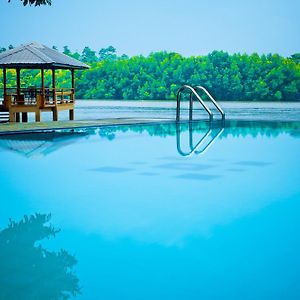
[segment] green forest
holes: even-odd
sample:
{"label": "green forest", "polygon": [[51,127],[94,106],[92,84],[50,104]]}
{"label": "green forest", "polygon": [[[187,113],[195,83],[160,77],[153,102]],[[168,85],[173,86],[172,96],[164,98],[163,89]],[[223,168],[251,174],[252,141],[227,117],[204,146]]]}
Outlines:
{"label": "green forest", "polygon": [[[202,85],[212,92],[213,96],[220,101],[300,101],[300,53],[295,54],[288,58],[275,54],[259,55],[255,53],[250,55],[246,54],[229,54],[223,51],[213,51],[207,55],[199,56],[184,57],[177,53],[163,51],[152,53],[147,56],[142,55],[130,57],[126,55],[118,55],[115,48],[111,46],[96,51],[86,46],[81,53],[70,51],[69,46],[64,46],[63,53],[80,60],[90,65],[90,69],[76,72],[76,99],[116,99],[145,100],[175,100],[178,89],[184,84],[195,85]],[[22,70],[20,83],[24,86],[41,87],[40,71],[36,70]],[[57,88],[70,87],[70,70],[58,70],[56,75],[57,79]],[[15,87],[15,74],[13,69],[8,71],[8,86]],[[46,86],[51,87],[51,79],[50,70],[46,74]],[[0,52],[5,51],[4,47],[0,48]],[[0,88],[4,85],[1,79]]]}

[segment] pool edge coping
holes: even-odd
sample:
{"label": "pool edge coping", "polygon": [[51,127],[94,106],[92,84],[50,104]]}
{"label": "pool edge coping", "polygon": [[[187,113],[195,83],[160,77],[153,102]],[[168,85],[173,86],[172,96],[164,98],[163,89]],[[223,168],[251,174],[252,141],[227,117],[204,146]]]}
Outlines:
{"label": "pool edge coping", "polygon": [[[107,123],[100,123],[107,120],[109,119],[95,120],[93,124],[84,124],[84,122],[89,122],[93,122],[93,120],[81,120],[78,122],[83,122],[83,124],[81,124],[70,126],[51,127],[47,128],[46,127],[26,129],[8,130],[0,130],[0,135],[8,135],[38,133],[61,130],[70,130],[88,128],[106,127],[125,126],[148,125],[173,124],[177,123],[184,124],[192,122],[196,123],[200,122],[207,123],[211,122],[215,124],[225,122],[225,125],[228,121],[233,122],[258,122],[256,123],[263,122],[272,123],[276,122],[289,123],[300,123],[300,120],[288,120],[256,119],[231,119],[231,118],[223,120],[221,119],[216,119],[211,121],[207,119],[194,120],[192,121],[186,120],[176,121],[176,119],[161,119],[139,120],[126,119],[119,118],[121,119],[111,119],[110,121],[122,120],[126,122],[114,123],[115,122]],[[95,123],[98,121],[98,124]]]}

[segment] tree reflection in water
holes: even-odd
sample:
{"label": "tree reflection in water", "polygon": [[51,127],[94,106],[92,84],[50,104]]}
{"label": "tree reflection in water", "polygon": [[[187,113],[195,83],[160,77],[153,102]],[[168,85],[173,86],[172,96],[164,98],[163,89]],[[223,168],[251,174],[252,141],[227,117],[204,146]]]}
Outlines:
{"label": "tree reflection in water", "polygon": [[76,258],[63,249],[57,252],[49,251],[36,243],[46,238],[55,237],[59,231],[49,224],[51,215],[43,214],[36,214],[31,216],[25,216],[21,221],[17,222],[10,220],[9,225],[4,230],[0,231],[0,299],[68,299],[73,296],[80,294],[79,281],[73,270],[74,265],[77,263]]}

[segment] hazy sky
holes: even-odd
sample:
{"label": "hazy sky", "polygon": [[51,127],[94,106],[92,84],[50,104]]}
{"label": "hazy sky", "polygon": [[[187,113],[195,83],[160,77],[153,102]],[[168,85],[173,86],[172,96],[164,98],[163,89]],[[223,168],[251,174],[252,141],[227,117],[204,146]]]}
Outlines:
{"label": "hazy sky", "polygon": [[12,0],[10,4],[5,0],[0,0],[0,17],[2,25],[0,36],[0,46],[17,45],[33,41],[37,41],[49,46],[56,45],[61,49],[65,45],[69,45],[72,51],[80,50],[87,45],[97,50],[112,45],[117,48],[119,54],[125,53],[131,55],[142,54],[146,55],[153,51],[164,50],[178,52],[186,56],[191,55],[207,54],[213,50],[224,50],[231,53],[238,52],[278,53],[287,56],[300,51],[300,0],[196,0],[58,0],[52,0],[52,7],[23,7],[21,0]]}

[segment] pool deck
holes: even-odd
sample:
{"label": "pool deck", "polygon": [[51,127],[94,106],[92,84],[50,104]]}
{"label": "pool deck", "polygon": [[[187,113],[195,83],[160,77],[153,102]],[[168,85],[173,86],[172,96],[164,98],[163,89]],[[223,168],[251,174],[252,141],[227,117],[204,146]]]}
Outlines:
{"label": "pool deck", "polygon": [[46,122],[41,122],[35,123],[37,122],[27,123],[6,123],[0,124],[0,134],[9,134],[21,132],[27,132],[49,130],[68,129],[77,128],[90,127],[105,126],[124,125],[147,124],[174,122],[176,120],[164,119],[148,119],[126,118],[115,118],[113,119],[86,120],[74,121],[68,121]]}

